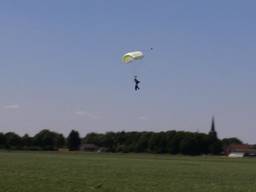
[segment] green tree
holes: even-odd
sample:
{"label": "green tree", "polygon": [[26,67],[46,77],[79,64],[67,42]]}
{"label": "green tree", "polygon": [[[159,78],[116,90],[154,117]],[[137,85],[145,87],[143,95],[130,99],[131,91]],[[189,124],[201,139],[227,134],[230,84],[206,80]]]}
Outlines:
{"label": "green tree", "polygon": [[33,144],[41,149],[46,150],[54,150],[58,149],[58,138],[60,137],[59,134],[46,129],[44,129],[34,136],[33,140]]}
{"label": "green tree", "polygon": [[89,133],[89,135],[88,133],[84,139],[83,138],[83,143],[90,144],[94,144],[98,146],[103,146],[104,144],[103,145],[104,140],[103,140],[105,135],[104,134],[94,133]]}
{"label": "green tree", "polygon": [[198,149],[199,147],[200,154],[207,154],[209,153],[210,137],[209,135],[202,133],[196,133],[196,135],[195,136],[198,143]]}
{"label": "green tree", "polygon": [[209,153],[214,155],[218,155],[222,152],[223,146],[222,148],[222,144],[220,140],[216,140],[216,141],[210,144],[209,147]]}
{"label": "green tree", "polygon": [[136,143],[135,151],[138,152],[148,152],[148,145],[150,137],[150,133],[144,132],[143,131],[140,135],[140,136],[137,142]]}
{"label": "green tree", "polygon": [[172,130],[174,131],[167,131],[166,134],[166,152],[168,153],[172,153],[173,149],[173,139],[176,134],[176,131]]}
{"label": "green tree", "polygon": [[26,148],[27,148],[31,147],[33,143],[32,144],[33,141],[31,137],[27,134],[26,134],[21,138],[22,142],[22,146]]}
{"label": "green tree", "polygon": [[200,150],[199,148],[198,141],[197,141],[195,136],[193,134],[187,133],[183,138],[180,143],[180,153],[187,155],[196,155],[200,154]]}
{"label": "green tree", "polygon": [[56,137],[56,141],[57,139],[56,144],[58,148],[62,148],[65,147],[66,143],[66,140],[64,136],[62,135],[64,134],[57,134]]}
{"label": "green tree", "polygon": [[178,133],[177,131],[170,141],[168,141],[168,151],[172,154],[176,154],[180,153],[180,143],[184,136],[184,132],[180,131]]}
{"label": "green tree", "polygon": [[0,148],[5,148],[6,143],[6,139],[4,134],[2,133],[0,133]]}
{"label": "green tree", "polygon": [[68,136],[67,139],[67,145],[70,151],[80,150],[79,149],[81,143],[81,140],[79,134],[79,132],[74,130],[72,130]]}
{"label": "green tree", "polygon": [[223,148],[224,147],[226,147],[232,144],[243,144],[243,142],[239,139],[235,137],[231,137],[233,138],[226,138],[222,139]]}
{"label": "green tree", "polygon": [[125,133],[125,139],[123,148],[124,152],[136,152],[136,148],[137,142],[140,136],[141,135],[137,132],[132,131],[134,132],[129,132]]}
{"label": "green tree", "polygon": [[22,148],[22,144],[20,136],[13,132],[9,132],[5,134],[5,140],[6,148],[11,149],[20,149]]}

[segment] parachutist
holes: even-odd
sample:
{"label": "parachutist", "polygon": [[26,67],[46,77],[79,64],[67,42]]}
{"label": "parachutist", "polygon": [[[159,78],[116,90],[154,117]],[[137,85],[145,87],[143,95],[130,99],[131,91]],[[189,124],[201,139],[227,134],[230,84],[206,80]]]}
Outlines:
{"label": "parachutist", "polygon": [[[134,52],[129,52],[122,56],[122,59],[123,63],[127,64],[135,62],[137,60],[142,60],[144,56],[144,54],[140,51],[132,51]],[[139,90],[140,89],[139,85],[140,81],[138,80],[136,74],[134,77],[135,87],[135,91]]]}
{"label": "parachutist", "polygon": [[138,85],[140,82],[137,78],[137,76],[134,76],[135,87],[135,91],[139,90],[140,89]]}

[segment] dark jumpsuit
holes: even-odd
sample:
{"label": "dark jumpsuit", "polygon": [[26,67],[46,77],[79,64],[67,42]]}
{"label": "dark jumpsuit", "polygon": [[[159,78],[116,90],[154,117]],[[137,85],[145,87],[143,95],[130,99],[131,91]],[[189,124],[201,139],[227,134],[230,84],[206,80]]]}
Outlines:
{"label": "dark jumpsuit", "polygon": [[135,82],[135,91],[139,90],[140,89],[138,85],[140,82],[140,81],[135,78],[134,80]]}

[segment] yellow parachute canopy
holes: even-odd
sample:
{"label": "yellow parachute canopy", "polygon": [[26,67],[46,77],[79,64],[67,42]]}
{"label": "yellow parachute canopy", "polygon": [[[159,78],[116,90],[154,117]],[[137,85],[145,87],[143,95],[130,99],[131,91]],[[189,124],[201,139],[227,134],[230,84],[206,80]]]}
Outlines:
{"label": "yellow parachute canopy", "polygon": [[143,58],[144,56],[142,52],[140,51],[135,51],[133,52],[129,52],[123,55],[122,60],[123,62],[127,64],[130,63],[135,60],[139,60]]}

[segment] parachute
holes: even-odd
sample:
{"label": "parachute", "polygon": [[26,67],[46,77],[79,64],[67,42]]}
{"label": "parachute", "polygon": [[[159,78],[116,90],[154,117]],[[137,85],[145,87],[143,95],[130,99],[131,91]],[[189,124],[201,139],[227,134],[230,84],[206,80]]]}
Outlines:
{"label": "parachute", "polygon": [[135,60],[139,60],[143,59],[144,55],[141,51],[132,51],[134,52],[129,52],[123,55],[122,60],[125,64],[128,64],[134,61]]}

